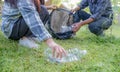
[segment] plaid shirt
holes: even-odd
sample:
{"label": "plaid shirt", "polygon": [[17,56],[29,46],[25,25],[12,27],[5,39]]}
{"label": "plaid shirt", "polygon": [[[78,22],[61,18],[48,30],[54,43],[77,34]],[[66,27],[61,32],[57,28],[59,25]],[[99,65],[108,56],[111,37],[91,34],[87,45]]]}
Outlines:
{"label": "plaid shirt", "polygon": [[108,17],[111,15],[113,14],[111,13],[113,13],[111,4],[110,0],[82,0],[82,2],[77,6],[80,6],[81,9],[83,9],[89,6],[90,11],[92,15],[91,14],[91,18],[94,18],[96,20],[100,18],[101,16]]}
{"label": "plaid shirt", "polygon": [[10,4],[5,2],[3,7],[2,16],[2,30],[6,37],[9,37],[11,35],[12,29],[15,23],[19,18],[21,16],[23,17],[26,23],[34,35],[38,37],[40,41],[47,40],[45,39],[51,38],[51,36],[46,29],[44,25],[39,16],[38,12],[37,12],[35,7],[32,1],[33,0],[17,0],[17,7],[12,7],[9,5]]}

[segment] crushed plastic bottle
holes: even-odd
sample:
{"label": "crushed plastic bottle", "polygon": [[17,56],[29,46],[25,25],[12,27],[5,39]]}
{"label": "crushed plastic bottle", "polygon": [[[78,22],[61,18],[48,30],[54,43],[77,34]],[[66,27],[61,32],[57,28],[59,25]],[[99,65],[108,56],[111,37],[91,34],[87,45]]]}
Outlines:
{"label": "crushed plastic bottle", "polygon": [[67,50],[67,56],[64,56],[60,59],[52,57],[52,52],[50,48],[46,49],[45,53],[47,60],[48,61],[54,63],[64,63],[76,61],[80,60],[87,52],[86,50],[80,50],[77,48]]}
{"label": "crushed plastic bottle", "polygon": [[61,32],[63,32],[63,33],[68,31],[72,31],[72,26],[61,26]]}

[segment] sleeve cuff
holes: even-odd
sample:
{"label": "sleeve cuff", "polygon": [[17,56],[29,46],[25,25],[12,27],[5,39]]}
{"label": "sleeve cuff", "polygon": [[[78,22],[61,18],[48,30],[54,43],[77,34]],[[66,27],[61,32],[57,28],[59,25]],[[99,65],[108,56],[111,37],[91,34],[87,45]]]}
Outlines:
{"label": "sleeve cuff", "polygon": [[90,18],[93,18],[95,20],[99,19],[94,15],[91,15]]}
{"label": "sleeve cuff", "polygon": [[51,38],[53,37],[49,34],[47,35],[41,35],[44,37],[38,37],[41,42],[46,40],[50,38]]}

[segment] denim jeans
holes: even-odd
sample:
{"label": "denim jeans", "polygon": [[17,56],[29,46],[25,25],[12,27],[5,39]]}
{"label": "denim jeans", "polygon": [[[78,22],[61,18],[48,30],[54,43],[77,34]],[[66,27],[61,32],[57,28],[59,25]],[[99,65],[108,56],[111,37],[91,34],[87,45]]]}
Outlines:
{"label": "denim jeans", "polygon": [[[90,31],[91,32],[98,36],[99,35],[103,34],[103,31],[109,28],[112,24],[112,16],[111,18],[104,16],[103,16],[97,20],[93,21],[93,22],[88,24],[88,27]],[[91,15],[84,11],[80,10],[76,11],[76,12],[73,17],[74,17],[74,21],[73,19],[74,23],[81,21],[79,20],[83,20],[83,21],[89,18]]]}
{"label": "denim jeans", "polygon": [[[13,27],[12,32],[9,38],[9,39],[18,40],[23,37],[25,36],[28,37],[35,37],[32,33],[31,31],[24,20],[22,16],[17,20],[19,21],[16,21]],[[40,11],[39,15],[44,25],[46,23],[49,18],[49,14],[47,10],[44,6],[41,6],[41,13]]]}

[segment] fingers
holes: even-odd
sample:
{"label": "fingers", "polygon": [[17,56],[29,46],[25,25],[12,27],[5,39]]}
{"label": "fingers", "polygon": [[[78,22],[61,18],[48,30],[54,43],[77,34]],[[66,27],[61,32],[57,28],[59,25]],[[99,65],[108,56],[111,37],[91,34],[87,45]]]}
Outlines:
{"label": "fingers", "polygon": [[52,57],[55,57],[55,49],[52,49]]}
{"label": "fingers", "polygon": [[56,47],[56,58],[62,58],[62,50],[61,52],[60,48]]}
{"label": "fingers", "polygon": [[53,52],[53,57],[57,58],[61,58],[60,59],[64,56],[66,56],[66,51],[64,50],[65,49],[60,46],[58,45],[54,47]]}
{"label": "fingers", "polygon": [[62,48],[63,55],[66,56],[67,56],[67,54],[65,50],[63,49]]}
{"label": "fingers", "polygon": [[78,27],[78,25],[77,24],[73,24],[72,30],[74,31],[72,32],[76,32]]}
{"label": "fingers", "polygon": [[74,13],[77,11],[74,9],[72,9],[71,12]]}
{"label": "fingers", "polygon": [[53,9],[57,9],[58,7],[55,5],[51,5],[52,10]]}
{"label": "fingers", "polygon": [[62,47],[54,42],[53,39],[49,39],[45,41],[48,46],[52,49],[52,55],[53,57],[62,58],[64,56],[66,56],[66,52],[63,47]]}
{"label": "fingers", "polygon": [[58,8],[58,6],[54,5],[53,6],[53,7]]}
{"label": "fingers", "polygon": [[71,11],[73,14],[75,12],[73,8]]}

